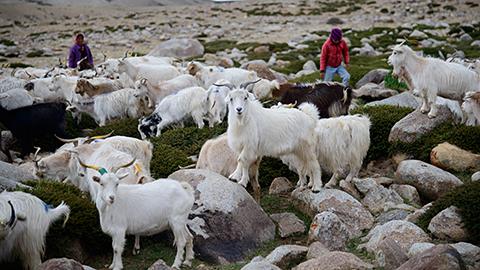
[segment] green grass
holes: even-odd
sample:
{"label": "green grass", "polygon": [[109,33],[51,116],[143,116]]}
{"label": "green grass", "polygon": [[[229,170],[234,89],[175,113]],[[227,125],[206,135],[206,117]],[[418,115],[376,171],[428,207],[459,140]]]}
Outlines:
{"label": "green grass", "polygon": [[402,82],[399,82],[398,79],[393,77],[392,74],[392,73],[387,74],[387,75],[384,80],[385,84],[385,87],[391,89],[400,91],[407,90],[408,90],[408,88],[406,84]]}
{"label": "green grass", "polygon": [[11,40],[5,39],[1,39],[0,42],[0,44],[7,46],[15,46],[15,42]]}

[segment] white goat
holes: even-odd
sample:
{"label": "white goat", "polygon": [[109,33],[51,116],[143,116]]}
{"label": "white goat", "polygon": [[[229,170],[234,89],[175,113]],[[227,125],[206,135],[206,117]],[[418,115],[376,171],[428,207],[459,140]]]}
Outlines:
{"label": "white goat", "polygon": [[26,80],[20,79],[13,77],[5,77],[7,78],[0,79],[0,93],[2,93],[8,91],[12,89],[24,88],[24,87],[27,82]]}
{"label": "white goat", "polygon": [[[241,185],[246,186],[249,181],[249,167],[259,158],[263,156],[279,157],[289,155],[294,156],[299,162],[295,164],[301,180],[306,179],[302,176],[310,176],[310,185],[315,193],[322,187],[320,167],[317,160],[315,152],[314,130],[318,113],[315,106],[308,103],[302,104],[302,110],[281,108],[271,109],[264,108],[259,101],[255,100],[255,96],[244,89],[237,89],[230,92],[227,97],[228,103],[228,144],[238,157],[238,164],[236,169],[229,178],[238,180]],[[301,185],[306,184],[302,180]]]}
{"label": "white goat", "polygon": [[[132,234],[136,236],[157,234],[170,228],[174,235],[174,241],[177,248],[176,256],[172,267],[179,268],[183,264],[189,266],[194,257],[193,246],[193,238],[187,226],[188,218],[194,203],[194,189],[187,183],[169,179],[162,179],[141,185],[130,185],[120,184],[120,179],[127,176],[116,171],[100,170],[100,176],[95,175],[91,178],[97,191],[95,201],[99,214],[102,231],[112,236],[113,260],[110,269],[119,270],[123,268],[122,257],[126,234]],[[82,164],[82,166],[91,168],[96,166]],[[186,250],[185,260],[182,259]]]}
{"label": "white goat", "polygon": [[172,79],[165,81],[163,81],[155,85],[151,83],[145,78],[135,82],[135,89],[141,89],[148,90],[152,97],[155,104],[157,104],[165,97],[169,95],[174,94],[183,89],[196,86],[200,86],[198,80],[194,77],[190,75],[186,74],[182,74]]}
{"label": "white goat", "polygon": [[253,81],[257,79],[257,75],[255,71],[251,71],[239,68],[226,68],[211,66],[205,66],[198,62],[190,62],[187,67],[187,70],[191,75],[195,75],[198,79],[202,81],[205,87],[209,87],[220,79],[224,79],[232,83],[233,85],[238,86],[244,83]]}
{"label": "white goat", "polygon": [[21,192],[9,192],[5,191],[0,194],[0,261],[8,261],[17,257],[22,261],[24,269],[33,270],[40,266],[45,244],[45,237],[51,224],[60,218],[61,216],[65,216],[64,226],[67,221],[70,211],[69,207],[63,202],[55,208],[51,208],[38,198],[27,193]]}
{"label": "white goat", "polygon": [[19,88],[20,89],[12,89],[3,93],[0,93],[0,104],[4,109],[8,110],[12,110],[18,108],[29,106],[35,103],[37,103],[43,101],[39,98],[35,98],[30,95],[29,92],[23,89]]}
{"label": "white goat", "polygon": [[150,136],[160,136],[163,128],[171,124],[180,122],[181,124],[185,118],[191,116],[199,128],[203,128],[204,124],[203,120],[208,111],[207,102],[207,91],[200,87],[191,87],[182,90],[175,94],[165,97],[156,107],[155,111],[149,116],[141,120],[138,129],[143,139]]}
{"label": "white goat", "polygon": [[397,45],[388,59],[389,64],[393,65],[394,73],[397,74],[401,73],[401,69],[403,66],[409,75],[413,85],[413,88],[419,91],[422,97],[423,101],[421,112],[425,113],[429,111],[428,116],[431,118],[436,117],[437,111],[436,99],[437,95],[461,101],[467,91],[478,91],[480,84],[480,75],[459,64],[453,63],[448,63],[440,59],[428,58],[417,56],[413,50],[405,45]]}
{"label": "white goat", "polygon": [[211,86],[210,86],[208,90],[207,103],[209,110],[208,116],[209,126],[212,127],[216,123],[221,123],[225,117],[227,112],[227,104],[225,100],[227,95],[234,86],[227,80],[221,79]]}
{"label": "white goat", "polygon": [[261,80],[253,85],[251,91],[255,96],[258,100],[266,99],[270,99],[274,96],[272,96],[272,91],[281,89],[280,88],[279,82],[275,80],[269,81],[271,80],[262,79]]}
{"label": "white goat", "polygon": [[74,76],[70,77],[65,75],[60,74],[52,77],[51,87],[50,90],[56,93],[58,93],[59,96],[63,96],[64,100],[65,100],[71,103],[74,98],[75,94],[74,90],[76,86],[78,78],[78,77]]}
{"label": "white goat", "polygon": [[149,113],[142,110],[145,106],[149,108],[153,108],[153,104],[147,92],[134,89],[123,89],[109,93],[98,95],[94,97],[94,113],[99,119],[99,126],[105,126],[106,122],[114,119],[126,117],[137,118],[147,113]]}
{"label": "white goat", "polygon": [[465,112],[466,116],[464,120],[466,125],[471,126],[480,125],[480,92],[467,92],[465,95],[464,100],[462,106],[463,111]]}
{"label": "white goat", "polygon": [[158,84],[162,81],[170,80],[180,75],[180,72],[176,68],[171,65],[156,65],[144,64],[134,65],[127,61],[120,60],[118,68],[120,74],[125,72],[134,82],[143,78],[144,78],[154,85]]}

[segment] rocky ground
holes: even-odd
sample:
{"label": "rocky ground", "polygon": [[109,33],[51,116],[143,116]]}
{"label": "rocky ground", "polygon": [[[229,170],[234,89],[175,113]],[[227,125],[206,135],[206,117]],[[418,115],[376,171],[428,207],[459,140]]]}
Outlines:
{"label": "rocky ground", "polygon": [[[274,159],[265,159],[260,169],[262,200],[257,204],[245,189],[221,176],[200,170],[177,170],[191,162],[187,157],[197,154],[204,141],[225,131],[225,124],[212,129],[191,127],[169,130],[153,140],[154,152],[151,170],[155,177],[168,177],[189,182],[195,187],[197,200],[190,227],[195,235],[196,261],[191,269],[461,269],[480,269],[480,247],[478,202],[480,187],[476,171],[480,171],[480,128],[460,125],[447,107],[441,106],[439,116],[434,121],[418,111],[419,99],[406,90],[406,86],[393,79],[386,63],[390,47],[405,38],[414,49],[435,57],[452,54],[471,59],[479,58],[480,30],[478,4],[473,1],[247,1],[225,4],[178,5],[158,6],[147,0],[149,6],[111,6],[39,5],[31,3],[4,4],[0,7],[1,61],[13,65],[52,66],[65,57],[74,31],[85,31],[97,62],[102,61],[104,53],[111,57],[121,57],[127,49],[143,55],[155,47],[158,54],[169,51],[164,41],[185,37],[199,40],[191,51],[204,52],[184,55],[183,60],[198,59],[216,65],[252,67],[264,75],[292,81],[315,81],[318,77],[318,52],[332,25],[340,24],[351,47],[352,59],[349,69],[357,96],[355,113],[368,114],[372,122],[370,149],[359,177],[351,183],[340,182],[340,187],[315,193],[305,189],[294,189],[296,176]],[[0,186],[10,188],[16,186],[18,181],[34,187],[33,193],[49,203],[56,204],[63,200],[72,205],[80,205],[81,211],[74,211],[66,228],[55,227],[47,240],[47,257],[68,256],[98,269],[105,269],[111,259],[109,239],[100,231],[95,209],[84,196],[60,183],[31,182],[27,164],[16,166],[0,161]],[[169,234],[142,238],[142,252],[136,256],[131,255],[132,238],[128,240],[124,255],[125,269],[169,269],[161,259],[171,265],[174,255]],[[85,128],[94,128],[93,134],[105,134],[115,129],[115,135],[139,137],[135,120],[123,120],[100,128],[82,123],[80,127],[68,124],[69,133]],[[82,269],[78,262],[59,259],[46,262],[42,269]],[[9,140],[7,131],[2,131],[2,149]],[[58,235],[73,237],[56,239]]]}

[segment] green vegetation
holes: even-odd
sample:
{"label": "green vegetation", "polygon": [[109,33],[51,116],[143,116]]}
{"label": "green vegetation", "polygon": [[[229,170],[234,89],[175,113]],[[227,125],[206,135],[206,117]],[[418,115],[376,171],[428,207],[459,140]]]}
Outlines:
{"label": "green vegetation", "polygon": [[398,79],[393,77],[392,73],[390,73],[385,77],[384,81],[385,83],[385,87],[391,89],[400,91],[404,90],[408,90],[408,86],[404,83],[403,82],[399,82]]}
{"label": "green vegetation", "polygon": [[32,65],[19,62],[12,62],[14,63],[9,63],[9,67],[12,68],[21,68],[32,67]]}
{"label": "green vegetation", "polygon": [[475,244],[480,244],[480,208],[475,206],[479,205],[480,193],[480,182],[468,182],[463,185],[455,188],[451,191],[435,201],[434,201],[432,206],[426,213],[422,215],[417,223],[420,227],[426,230],[432,218],[445,209],[453,205],[459,208],[465,227],[469,233],[471,242]]}
{"label": "green vegetation", "polygon": [[5,39],[1,39],[0,42],[0,44],[7,46],[15,46],[15,42],[11,40]]}
{"label": "green vegetation", "polygon": [[35,50],[31,52],[30,52],[25,56],[29,57],[39,57],[43,56],[43,51],[41,50]]}

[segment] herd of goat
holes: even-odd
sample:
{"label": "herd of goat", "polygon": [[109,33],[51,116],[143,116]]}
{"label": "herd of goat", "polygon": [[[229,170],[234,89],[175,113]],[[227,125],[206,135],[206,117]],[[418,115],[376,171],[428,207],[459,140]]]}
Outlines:
{"label": "herd of goat", "polygon": [[[204,143],[198,156],[195,168],[211,170],[238,182],[245,187],[251,180],[255,199],[260,200],[259,167],[263,156],[277,157],[299,176],[297,187],[308,187],[317,193],[322,187],[322,170],[331,173],[332,177],[325,186],[334,187],[343,176],[347,183],[357,176],[370,145],[370,119],[362,115],[347,115],[355,93],[350,87],[337,83],[290,84],[260,78],[255,71],[206,65],[198,62],[191,62],[183,66],[166,57],[141,56],[118,59],[107,59],[92,70],[79,71],[57,67],[48,70],[29,68],[13,71],[11,75],[0,80],[0,121],[21,144],[23,157],[33,151],[33,139],[43,135],[54,135],[65,143],[53,153],[40,153],[38,147],[31,162],[35,177],[70,183],[88,194],[98,209],[102,231],[112,237],[113,259],[110,269],[123,269],[122,256],[126,234],[136,236],[133,253],[138,254],[140,247],[140,236],[155,234],[167,229],[172,230],[177,251],[173,266],[190,265],[193,258],[193,237],[188,228],[188,218],[195,201],[193,189],[189,184],[169,179],[152,179],[150,172],[153,146],[148,137],[160,136],[163,129],[171,125],[183,126],[185,120],[192,119],[200,129],[206,120],[211,127],[227,118],[228,126],[226,133]],[[436,96],[440,95],[463,101],[464,121],[470,125],[478,125],[480,121],[480,79],[477,73],[462,65],[418,56],[406,45],[397,45],[388,60],[396,74],[424,99],[421,111],[431,117],[436,117]],[[41,263],[46,233],[50,224],[64,215],[67,221],[70,210],[65,203],[53,208],[34,196],[21,192],[3,191],[0,195],[0,262],[17,257],[22,261],[25,269],[33,269]],[[116,118],[139,118],[138,130],[142,139],[108,135],[68,139],[65,130],[65,115],[68,110],[78,121],[83,113],[89,114],[101,127]],[[260,100],[273,98],[281,102],[267,109]]]}

